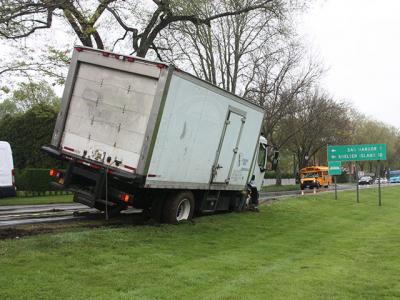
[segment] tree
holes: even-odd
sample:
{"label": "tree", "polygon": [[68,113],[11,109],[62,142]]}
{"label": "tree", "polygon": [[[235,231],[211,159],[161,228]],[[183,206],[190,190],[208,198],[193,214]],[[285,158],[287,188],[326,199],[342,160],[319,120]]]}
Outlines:
{"label": "tree", "polygon": [[10,100],[4,100],[4,101],[0,103],[0,120],[7,116],[8,115],[12,115],[18,112],[18,110],[17,106],[14,101]]}
{"label": "tree", "polygon": [[70,58],[71,49],[65,50],[58,50],[52,47],[44,49],[31,49],[18,47],[19,51],[17,51],[10,56],[4,56],[0,58],[0,100],[8,98],[10,90],[18,89],[21,88],[17,82],[18,79],[23,82],[36,82],[40,76],[41,82],[48,86],[51,82],[51,86],[64,84],[65,79]]}
{"label": "tree", "polygon": [[[34,106],[38,104],[44,103],[57,108],[59,106],[60,100],[58,96],[55,93],[51,86],[49,86],[46,82],[42,81],[37,83],[33,82],[25,82],[19,83],[17,87],[7,99],[3,102],[3,106],[5,110],[12,113],[17,111],[24,112],[28,110]],[[13,103],[14,105],[10,104]]]}
{"label": "tree", "polygon": [[[54,18],[60,18],[65,19],[84,46],[95,47],[102,49],[106,48],[104,41],[111,31],[106,31],[101,35],[101,19],[109,17],[112,24],[118,24],[124,33],[122,37],[113,42],[113,44],[124,39],[129,36],[132,42],[131,46],[135,54],[144,58],[150,49],[158,50],[154,43],[159,34],[171,24],[178,22],[189,22],[197,26],[211,26],[212,22],[220,18],[241,14],[260,9],[269,9],[277,0],[258,0],[232,11],[223,11],[213,14],[207,14],[206,10],[202,10],[204,4],[211,1],[153,0],[151,7],[152,11],[147,13],[142,10],[140,15],[135,14],[138,6],[138,1],[128,0],[93,0],[89,1],[73,0],[56,0],[52,1],[46,0],[0,0],[0,36],[7,39],[15,39],[27,37],[39,30],[51,28]],[[144,25],[137,24],[133,25],[128,23],[132,18],[134,22],[140,20]]]}
{"label": "tree", "polygon": [[[384,123],[373,119],[362,114],[356,113],[353,118],[353,128],[354,126],[351,142],[353,144],[386,144],[387,150],[387,160],[381,163],[386,167],[396,169],[400,167],[399,161],[400,153],[400,134],[399,129],[395,128]],[[369,171],[374,172],[378,164],[377,162],[371,161],[366,162],[359,162],[362,171],[368,169]]]}
{"label": "tree", "polygon": [[[253,85],[257,69],[268,61],[281,55],[281,51],[292,39],[290,27],[287,20],[291,10],[282,2],[274,2],[269,9],[251,11],[237,15],[231,15],[214,21],[213,26],[196,26],[189,22],[173,24],[168,31],[164,32],[158,42],[161,46],[159,50],[159,58],[181,64],[197,76],[213,83],[229,91],[246,97],[248,91]],[[239,10],[244,7],[254,5],[255,0],[235,1],[215,1],[207,3],[204,9],[209,14],[216,14],[220,11],[232,11]]]}
{"label": "tree", "polygon": [[328,144],[333,145],[342,144],[350,139],[351,126],[352,124],[348,114],[349,106],[343,102],[336,102],[326,94],[314,89],[305,94],[305,98],[297,104],[302,106],[302,109],[296,109],[286,118],[282,125],[282,130],[295,133],[292,141],[288,146],[291,152],[296,154],[300,169],[306,166],[311,157],[317,154],[321,151],[325,151]]}

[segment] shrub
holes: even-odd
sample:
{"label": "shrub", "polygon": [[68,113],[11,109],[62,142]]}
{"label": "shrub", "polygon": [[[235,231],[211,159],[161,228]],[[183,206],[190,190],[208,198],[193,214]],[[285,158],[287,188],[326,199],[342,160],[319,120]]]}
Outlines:
{"label": "shrub", "polygon": [[52,180],[49,174],[49,169],[42,169],[28,168],[23,170],[17,170],[15,176],[16,186],[18,191],[23,191],[27,194],[35,195],[42,195],[49,191],[54,191],[55,189],[49,184]]}
{"label": "shrub", "polygon": [[[266,172],[264,178],[267,179],[275,179],[276,177],[276,172]],[[281,179],[289,179],[294,178],[293,174],[291,173],[281,173]]]}

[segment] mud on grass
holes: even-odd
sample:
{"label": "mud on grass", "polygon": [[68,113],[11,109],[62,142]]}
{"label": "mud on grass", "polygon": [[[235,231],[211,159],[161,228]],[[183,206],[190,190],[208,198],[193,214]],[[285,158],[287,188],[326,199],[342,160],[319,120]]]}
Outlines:
{"label": "mud on grass", "polygon": [[11,239],[18,239],[23,237],[32,236],[43,234],[56,233],[79,230],[82,229],[112,228],[112,227],[119,228],[134,226],[142,226],[144,225],[155,226],[159,225],[146,214],[123,215],[105,220],[104,214],[96,214],[94,215],[89,215],[84,219],[80,219],[74,220],[74,219],[55,222],[28,224],[6,227],[0,227],[0,240]]}

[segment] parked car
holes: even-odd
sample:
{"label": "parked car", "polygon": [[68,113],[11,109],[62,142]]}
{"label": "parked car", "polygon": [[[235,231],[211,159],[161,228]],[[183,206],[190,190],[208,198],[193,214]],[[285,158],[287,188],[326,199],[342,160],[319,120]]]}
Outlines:
{"label": "parked car", "polygon": [[[387,184],[388,182],[389,181],[385,178],[380,178],[380,183],[383,184]],[[376,178],[374,182],[375,184],[379,184],[379,178]]]}
{"label": "parked car", "polygon": [[370,176],[364,176],[360,178],[359,181],[359,185],[363,185],[372,184],[374,181],[372,177]]}
{"label": "parked car", "polygon": [[11,197],[16,196],[15,182],[14,177],[14,173],[13,160],[11,148],[9,143],[4,141],[0,141],[0,198]]}
{"label": "parked car", "polygon": [[390,183],[400,183],[400,176],[391,176],[390,179]]}

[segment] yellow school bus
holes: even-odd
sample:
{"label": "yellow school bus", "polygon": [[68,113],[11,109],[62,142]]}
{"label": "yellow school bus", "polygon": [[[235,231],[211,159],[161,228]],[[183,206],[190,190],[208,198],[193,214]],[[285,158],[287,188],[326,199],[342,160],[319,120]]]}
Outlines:
{"label": "yellow school bus", "polygon": [[328,187],[331,183],[332,185],[332,176],[328,175],[328,167],[324,166],[309,166],[311,167],[307,167],[300,170],[300,185],[301,189],[309,188],[313,188]]}

